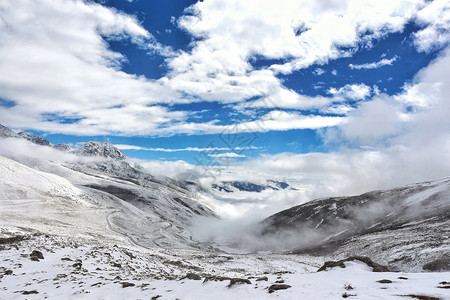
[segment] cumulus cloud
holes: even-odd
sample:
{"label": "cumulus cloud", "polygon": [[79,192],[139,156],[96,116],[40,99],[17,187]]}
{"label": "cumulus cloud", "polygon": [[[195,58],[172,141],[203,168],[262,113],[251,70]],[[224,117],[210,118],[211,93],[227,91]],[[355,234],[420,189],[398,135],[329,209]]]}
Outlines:
{"label": "cumulus cloud", "polygon": [[[144,78],[120,72],[120,65],[126,58],[119,53],[111,51],[103,37],[118,39],[128,39],[138,47],[156,51],[165,51],[139,23],[135,18],[97,4],[78,1],[3,1],[0,5],[1,20],[0,25],[0,97],[14,101],[16,106],[8,108],[2,107],[2,122],[12,127],[30,128],[53,132],[92,134],[102,134],[113,131],[134,132],[143,126],[147,132],[167,121],[183,117],[182,113],[170,111],[154,104],[172,98],[176,94],[158,82],[152,82]],[[117,119],[124,120],[118,129]]]}
{"label": "cumulus cloud", "polygon": [[414,41],[418,49],[425,52],[433,50],[440,47],[446,46],[450,41],[450,5],[448,1],[444,0],[435,0],[430,3],[426,7],[419,11],[416,17],[416,22],[425,27],[414,35],[415,39]]}
{"label": "cumulus cloud", "polygon": [[450,120],[447,113],[450,109],[448,98],[450,91],[450,49],[446,49],[440,58],[419,73],[411,84],[405,86],[403,92],[395,96],[379,95],[369,102],[363,102],[355,109],[349,113],[346,122],[325,131],[325,137],[329,143],[337,143],[339,152],[324,153],[294,154],[286,153],[263,157],[243,163],[249,168],[263,172],[283,175],[294,178],[305,187],[309,198],[360,193],[373,189],[386,188],[450,175],[450,131]]}
{"label": "cumulus cloud", "polygon": [[[197,39],[189,52],[175,52],[161,44],[133,17],[91,2],[62,0],[61,1],[27,1],[3,1],[0,5],[1,20],[0,25],[0,97],[16,102],[14,107],[2,108],[3,123],[15,127],[30,128],[53,132],[95,134],[119,133],[128,134],[168,134],[162,127],[170,128],[182,122],[186,132],[201,125],[184,123],[187,114],[160,107],[159,103],[188,102],[196,99],[225,102],[237,102],[257,96],[277,101],[281,99],[284,107],[307,108],[328,105],[327,98],[311,99],[285,88],[276,76],[278,72],[287,73],[316,64],[322,64],[332,59],[349,55],[342,47],[349,48],[395,31],[400,31],[407,22],[413,19],[427,27],[415,36],[419,49],[429,49],[431,37],[436,36],[438,45],[442,45],[448,37],[447,6],[443,0],[425,4],[420,1],[356,1],[321,3],[311,2],[287,1],[281,6],[275,2],[210,0],[196,3],[178,21],[178,26]],[[154,81],[121,72],[120,65],[127,58],[109,49],[105,38],[128,39],[137,46],[166,57],[171,71],[161,79]],[[276,64],[261,70],[254,70],[249,61],[255,56],[285,60],[285,64]],[[118,119],[125,120],[120,126],[113,123]],[[202,124],[206,129],[212,124]],[[371,32],[369,36],[361,34]]]}
{"label": "cumulus cloud", "polygon": [[340,98],[356,100],[362,100],[370,96],[371,91],[370,87],[364,84],[348,84],[338,89],[334,88],[330,88],[327,92],[337,98]]}
{"label": "cumulus cloud", "polygon": [[[169,76],[171,85],[190,94],[199,94],[205,99],[234,102],[256,96],[266,97],[286,91],[275,75],[280,72],[285,74],[316,64],[323,64],[332,59],[352,55],[342,48],[350,48],[360,43],[367,43],[374,38],[379,38],[389,33],[402,30],[404,25],[418,12],[423,5],[422,1],[408,1],[400,3],[393,1],[343,1],[325,5],[314,2],[285,1],[282,6],[275,2],[245,1],[226,1],[211,0],[196,3],[188,10],[190,14],[179,19],[179,26],[197,38],[190,53],[184,52],[169,62],[171,70]],[[275,64],[264,70],[254,70],[249,61],[256,56],[272,59],[284,59],[284,64]],[[256,79],[265,78],[261,81]]]}
{"label": "cumulus cloud", "polygon": [[398,104],[391,101],[388,99],[378,98],[371,101],[363,103],[359,108],[350,112],[347,116],[347,122],[339,127],[340,134],[332,137],[334,130],[330,130],[328,138],[331,139],[343,139],[357,145],[370,145],[377,144],[401,133],[402,133],[402,122],[401,118],[402,114],[401,108]]}
{"label": "cumulus cloud", "polygon": [[302,95],[298,93],[293,90],[282,87],[278,87],[271,91],[266,95],[260,99],[251,102],[246,106],[251,107],[280,108],[310,109],[315,108],[322,107],[327,105],[333,101],[333,100],[327,97],[319,96],[314,97]]}
{"label": "cumulus cloud", "polygon": [[[448,43],[448,2],[440,0],[425,2],[419,0],[397,1],[361,1],[357,0],[318,2],[289,0],[280,5],[276,2],[207,0],[192,5],[180,19],[172,21],[194,38],[188,51],[176,51],[159,43],[134,17],[92,2],[64,0],[52,1],[6,1],[0,3],[0,98],[14,102],[13,107],[0,107],[1,123],[16,128],[26,128],[60,133],[94,135],[109,134],[142,135],[166,135],[180,133],[209,133],[220,132],[224,129],[213,121],[204,123],[188,123],[188,112],[171,110],[167,103],[189,103],[193,101],[214,101],[238,104],[248,99],[259,98],[250,107],[310,109],[331,106],[340,96],[366,98],[367,90],[358,90],[335,87],[335,97],[308,97],[285,87],[277,75],[313,66],[322,66],[331,60],[352,55],[352,47],[370,46],[370,41],[403,29],[406,23],[413,21],[424,27],[413,36],[418,50],[429,51]],[[169,72],[157,80],[149,80],[144,77],[125,73],[120,68],[126,57],[109,49],[107,39],[126,40],[150,53],[166,58]],[[301,128],[318,128],[330,126],[338,121],[318,116],[305,117],[288,113],[283,119],[265,115],[269,130],[283,130]],[[283,61],[261,69],[255,69],[250,62],[259,57]],[[373,63],[375,67],[392,63],[396,57]],[[373,64],[364,64],[354,68],[370,68]],[[323,74],[323,69],[315,67],[316,74]],[[254,124],[246,124],[253,130]]]}

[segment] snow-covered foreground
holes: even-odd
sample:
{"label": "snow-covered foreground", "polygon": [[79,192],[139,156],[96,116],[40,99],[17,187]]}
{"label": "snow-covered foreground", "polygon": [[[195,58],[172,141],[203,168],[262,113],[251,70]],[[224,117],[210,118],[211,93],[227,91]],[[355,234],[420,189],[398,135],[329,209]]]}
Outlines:
{"label": "snow-covered foreground", "polygon": [[[450,299],[449,284],[450,272],[434,273],[396,273],[392,272],[378,273],[372,272],[372,268],[359,261],[346,262],[346,268],[334,268],[327,271],[316,272],[323,262],[321,258],[307,256],[264,254],[233,255],[206,251],[149,249],[94,243],[87,243],[66,238],[32,233],[15,233],[7,232],[0,241],[0,299],[167,299],[339,299],[347,297],[351,299],[412,299],[412,295],[434,297],[440,299]],[[239,283],[229,286],[233,278],[248,279],[248,283]],[[32,260],[34,250],[41,252],[44,258]],[[278,287],[282,289],[271,291],[271,287]]]}

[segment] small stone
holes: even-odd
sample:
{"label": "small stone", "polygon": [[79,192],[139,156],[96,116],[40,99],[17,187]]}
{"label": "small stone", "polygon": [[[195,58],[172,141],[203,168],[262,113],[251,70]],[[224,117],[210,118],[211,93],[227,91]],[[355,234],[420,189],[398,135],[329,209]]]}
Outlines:
{"label": "small stone", "polygon": [[91,287],[99,286],[102,285],[102,282],[99,282],[92,284]]}
{"label": "small stone", "polygon": [[384,284],[392,283],[392,281],[387,279],[383,279],[376,282]]}
{"label": "small stone", "polygon": [[39,292],[35,290],[30,290],[32,291],[22,291],[20,292],[24,295],[34,294],[38,294]]}
{"label": "small stone", "polygon": [[353,296],[357,296],[354,294],[349,294],[345,292],[342,294],[343,299],[344,298],[347,298]]}
{"label": "small stone", "polygon": [[71,261],[73,260],[67,257],[64,257],[60,259],[63,261]]}
{"label": "small stone", "polygon": [[13,271],[11,270],[6,270],[4,274],[7,275],[12,275],[13,273]]}
{"label": "small stone", "polygon": [[41,252],[37,250],[33,250],[31,254],[30,255],[31,259],[33,257],[35,257],[39,259],[44,259],[44,257],[42,253],[43,252]]}
{"label": "small stone", "polygon": [[187,279],[194,280],[201,280],[201,278],[198,274],[192,273],[188,273],[186,276]]}
{"label": "small stone", "polygon": [[130,287],[135,286],[135,284],[130,282],[121,282],[122,286],[122,288]]}
{"label": "small stone", "polygon": [[291,286],[286,284],[274,284],[270,286],[268,290],[269,293],[273,293],[274,291],[287,289],[290,288],[291,288]]}
{"label": "small stone", "polygon": [[232,278],[231,280],[230,278],[230,282],[228,286],[227,287],[229,288],[236,284],[251,284],[251,281],[247,279],[237,278]]}
{"label": "small stone", "polygon": [[257,281],[268,281],[268,277],[266,276],[262,276],[264,277],[260,277],[255,280]]}

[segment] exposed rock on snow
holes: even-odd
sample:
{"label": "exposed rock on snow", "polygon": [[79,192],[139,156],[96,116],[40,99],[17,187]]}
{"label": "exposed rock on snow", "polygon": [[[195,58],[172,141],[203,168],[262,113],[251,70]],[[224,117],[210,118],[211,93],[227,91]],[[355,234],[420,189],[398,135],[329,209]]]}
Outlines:
{"label": "exposed rock on snow", "polygon": [[279,290],[284,290],[290,288],[291,288],[291,286],[286,284],[275,284],[271,285],[268,289],[268,293],[272,293]]}
{"label": "exposed rock on snow", "polygon": [[231,278],[229,283],[227,287],[229,288],[235,285],[246,284],[251,284],[251,281],[247,279],[243,278]]}
{"label": "exposed rock on snow", "polygon": [[44,259],[44,257],[42,253],[43,252],[41,252],[37,250],[33,250],[30,255],[31,260],[35,261],[39,261],[40,259]]}
{"label": "exposed rock on snow", "polygon": [[450,253],[447,253],[447,255],[437,259],[424,265],[422,268],[423,270],[428,271],[436,272],[437,270],[438,272],[445,271],[450,271],[450,257],[448,254]]}
{"label": "exposed rock on snow", "polygon": [[336,261],[326,261],[322,267],[318,269],[318,272],[323,271],[325,271],[331,268],[338,267],[345,268],[345,262],[352,261],[360,261],[373,268],[373,272],[390,272],[389,268],[387,267],[374,262],[368,257],[360,256],[354,256],[342,260]]}

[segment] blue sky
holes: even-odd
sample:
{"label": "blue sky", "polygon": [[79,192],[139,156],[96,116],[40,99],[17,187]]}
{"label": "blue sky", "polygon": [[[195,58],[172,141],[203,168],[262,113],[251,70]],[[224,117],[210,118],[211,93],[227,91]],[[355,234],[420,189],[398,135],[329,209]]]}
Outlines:
{"label": "blue sky", "polygon": [[419,74],[446,53],[449,38],[448,5],[445,1],[408,1],[404,3],[393,1],[297,1],[275,2],[206,0],[202,2],[177,0],[167,1],[122,0],[89,2],[60,0],[51,5],[44,1],[7,2],[0,6],[0,16],[4,16],[0,29],[0,100],[0,123],[15,129],[45,136],[52,144],[69,143],[75,146],[90,140],[107,141],[119,146],[127,156],[143,159],[172,161],[183,160],[191,164],[214,164],[242,162],[283,154],[334,153],[346,149],[372,149],[400,144],[392,137],[408,136],[401,123],[385,129],[384,124],[364,127],[351,122],[360,118],[382,120],[386,115],[378,103],[397,109],[403,121],[425,107],[419,98],[412,100],[414,86],[420,83]]}

